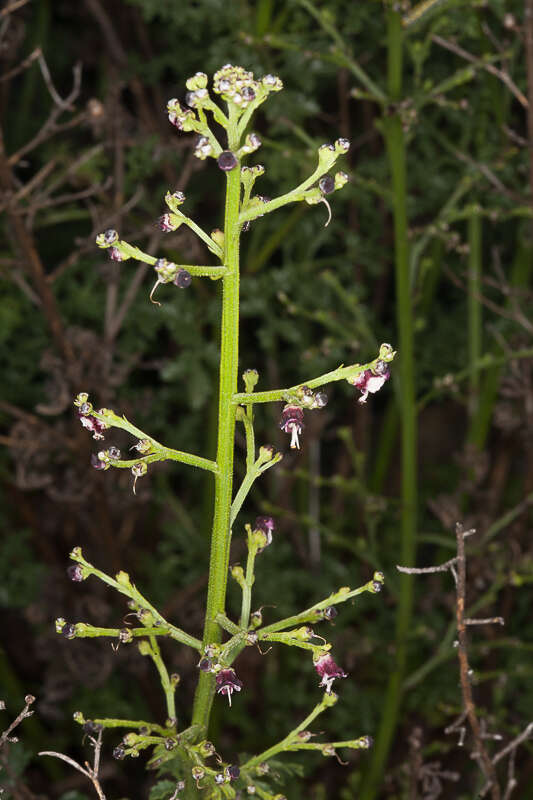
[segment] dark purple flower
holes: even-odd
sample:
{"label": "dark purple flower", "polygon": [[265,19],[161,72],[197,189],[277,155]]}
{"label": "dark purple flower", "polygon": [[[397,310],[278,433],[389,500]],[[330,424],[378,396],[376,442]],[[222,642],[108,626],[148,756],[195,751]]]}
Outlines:
{"label": "dark purple flower", "polygon": [[222,151],[218,157],[217,162],[220,169],[224,171],[230,171],[234,169],[238,164],[238,160],[234,153],[229,150],[225,150],[227,151]]}
{"label": "dark purple flower", "polygon": [[339,667],[337,665],[330,654],[326,653],[318,658],[314,663],[314,666],[318,674],[322,679],[319,685],[325,687],[326,693],[331,693],[331,687],[334,679],[347,677],[347,674]]}
{"label": "dark purple flower", "polygon": [[378,360],[373,369],[368,369],[359,374],[349,381],[351,383],[362,392],[359,402],[365,403],[369,393],[376,393],[390,377],[390,371],[386,362]]}
{"label": "dark purple flower", "polygon": [[115,460],[119,460],[121,457],[121,452],[117,447],[113,446],[111,446],[108,450],[108,455],[110,459]]}
{"label": "dark purple flower", "polygon": [[325,619],[330,620],[334,619],[338,614],[338,613],[337,609],[333,606],[329,606],[324,609],[323,614]]}
{"label": "dark purple flower", "polygon": [[119,745],[114,748],[112,754],[115,759],[120,760],[124,759],[125,755],[125,751],[123,747]]}
{"label": "dark purple flower", "polygon": [[80,582],[84,580],[83,573],[81,565],[77,564],[73,564],[67,568],[67,574],[70,579],[75,582]]}
{"label": "dark purple flower", "polygon": [[283,409],[279,425],[284,432],[291,434],[291,440],[290,445],[291,449],[295,448],[299,449],[299,435],[301,434],[304,427],[303,420],[304,414],[303,410],[300,406],[288,404]]}
{"label": "dark purple flower", "polygon": [[98,470],[106,470],[107,466],[106,462],[100,459],[97,454],[93,453],[91,456],[91,463],[92,467]]}
{"label": "dark purple flower", "polygon": [[199,663],[198,666],[200,670],[206,672],[210,672],[212,668],[213,664],[212,660],[208,658],[202,658]]}
{"label": "dark purple flower", "polygon": [[98,440],[104,438],[102,431],[103,431],[107,428],[106,424],[102,422],[92,415],[88,414],[84,414],[79,412],[78,416],[82,425],[93,433],[93,438]]}
{"label": "dark purple flower", "polygon": [[191,275],[187,270],[183,269],[179,269],[174,279],[173,283],[179,288],[186,288],[190,286],[192,280]]}
{"label": "dark purple flower", "polygon": [[225,772],[230,781],[233,781],[238,779],[240,775],[240,768],[236,765],[231,765],[226,768]]}
{"label": "dark purple flower", "polygon": [[319,188],[322,194],[328,194],[332,193],[335,189],[335,182],[334,178],[330,175],[325,175],[320,179],[319,184]]}
{"label": "dark purple flower", "polygon": [[165,213],[158,219],[157,224],[160,229],[164,232],[172,232],[176,230],[177,226],[173,222],[169,213]]}
{"label": "dark purple flower", "polygon": [[262,530],[267,536],[273,532],[275,528],[275,523],[272,517],[266,516],[259,516],[255,518],[254,529]]}
{"label": "dark purple flower", "polygon": [[235,671],[231,668],[227,668],[219,671],[216,676],[216,692],[227,696],[230,707],[231,705],[231,696],[234,691],[240,691],[243,685],[241,681],[237,677]]}
{"label": "dark purple flower", "polygon": [[123,255],[119,248],[115,246],[113,246],[109,248],[109,256],[111,260],[119,262],[123,261],[124,259]]}
{"label": "dark purple flower", "polygon": [[70,623],[66,623],[63,627],[61,632],[63,636],[68,639],[73,639],[76,635],[76,628],[74,624]]}

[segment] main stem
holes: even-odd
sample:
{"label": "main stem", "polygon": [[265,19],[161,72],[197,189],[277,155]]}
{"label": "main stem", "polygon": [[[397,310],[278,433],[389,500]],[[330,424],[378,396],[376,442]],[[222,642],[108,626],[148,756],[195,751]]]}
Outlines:
{"label": "main stem", "polygon": [[[237,389],[238,366],[239,306],[239,227],[238,222],[240,199],[240,171],[238,167],[227,174],[227,183],[224,232],[225,238],[224,250],[227,273],[222,279],[223,285],[220,368],[219,386],[218,431],[215,482],[215,498],[210,560],[206,616],[203,639],[203,645],[221,642],[221,627],[214,621],[218,613],[224,613],[231,537],[230,516],[232,496],[234,449],[235,407],[231,400]],[[205,736],[207,730],[215,690],[214,676],[201,671],[194,699],[192,724],[200,725]],[[233,151],[238,143],[234,141],[230,130],[229,144]]]}

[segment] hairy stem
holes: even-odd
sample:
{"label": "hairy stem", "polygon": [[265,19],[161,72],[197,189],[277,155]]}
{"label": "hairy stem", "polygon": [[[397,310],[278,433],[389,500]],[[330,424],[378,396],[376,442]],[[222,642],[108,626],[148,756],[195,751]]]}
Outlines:
{"label": "hairy stem", "polygon": [[[203,641],[204,646],[209,643],[221,641],[221,629],[215,620],[218,613],[224,612],[231,536],[230,517],[233,481],[235,413],[233,398],[237,388],[238,366],[239,308],[239,229],[238,220],[240,200],[240,171],[236,169],[228,172],[225,213],[225,265],[228,271],[222,280],[223,286],[218,418],[219,422],[216,461],[218,470],[215,474],[215,500],[210,559],[207,605]],[[194,700],[193,724],[198,724],[207,731],[214,694],[214,676],[207,673],[201,672]],[[232,140],[232,132],[230,127],[230,147],[235,147],[236,142]]]}

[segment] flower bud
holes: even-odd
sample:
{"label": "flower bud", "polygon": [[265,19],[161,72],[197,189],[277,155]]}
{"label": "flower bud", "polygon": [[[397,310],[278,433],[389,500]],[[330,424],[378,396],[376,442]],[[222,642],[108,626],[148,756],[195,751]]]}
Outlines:
{"label": "flower bud", "polygon": [[207,87],[208,78],[206,74],[202,72],[196,72],[195,75],[187,79],[186,84],[186,88],[192,91],[199,89],[203,89]]}
{"label": "flower bud", "polygon": [[219,247],[224,248],[224,232],[219,229],[215,229],[210,234],[211,238]]}
{"label": "flower bud", "polygon": [[176,746],[177,742],[173,739],[169,738],[166,738],[164,744],[166,750],[169,751],[173,750]]}
{"label": "flower bud", "polygon": [[338,615],[338,613],[337,609],[333,606],[329,606],[325,608],[323,612],[324,618],[331,621],[332,620]]}
{"label": "flower bud", "polygon": [[225,770],[225,774],[229,780],[229,781],[233,781],[238,779],[240,775],[240,768],[236,765],[229,765]]}
{"label": "flower bud", "polygon": [[332,193],[335,189],[335,182],[334,178],[330,175],[324,175],[320,180],[318,185],[320,190],[322,194],[328,194]]}
{"label": "flower bud", "polygon": [[349,177],[344,171],[340,171],[335,174],[335,190],[339,190],[349,181]]}
{"label": "flower bud", "polygon": [[113,229],[109,229],[97,235],[96,240],[96,245],[102,248],[106,248],[114,244],[118,241],[119,237],[118,232]]}
{"label": "flower bud", "polygon": [[250,623],[253,628],[257,628],[261,626],[263,621],[262,614],[261,610],[257,610],[252,612],[250,616]]}
{"label": "flower bud", "polygon": [[209,140],[206,136],[199,136],[196,142],[194,154],[197,158],[201,160],[205,160],[209,156],[213,155],[213,149],[211,144]]}
{"label": "flower bud", "polygon": [[212,671],[213,663],[211,659],[203,657],[200,661],[198,665],[199,669],[204,672],[210,672]]}
{"label": "flower bud", "polygon": [[238,160],[234,153],[229,150],[224,151],[218,156],[217,163],[220,169],[224,171],[230,171],[234,169],[238,164]]}
{"label": "flower bud", "polygon": [[347,153],[350,147],[350,141],[344,138],[338,138],[335,143],[335,150],[341,153]]}
{"label": "flower bud", "polygon": [[259,380],[259,372],[255,369],[248,369],[243,373],[242,377],[245,387],[247,393],[252,393]]}
{"label": "flower bud", "polygon": [[186,288],[190,286],[192,280],[191,275],[187,270],[180,268],[176,274],[173,282],[177,287],[182,289]]}
{"label": "flower bud", "polygon": [[75,564],[67,567],[67,574],[70,579],[75,582],[80,582],[84,580],[83,567],[79,564]]}
{"label": "flower bud", "polygon": [[329,144],[324,144],[319,147],[318,153],[319,167],[323,168],[326,170],[334,164],[337,159],[337,154],[333,145]]}
{"label": "flower bud", "polygon": [[123,760],[125,757],[125,751],[123,747],[119,745],[113,749],[112,754],[115,759],[119,760]]}

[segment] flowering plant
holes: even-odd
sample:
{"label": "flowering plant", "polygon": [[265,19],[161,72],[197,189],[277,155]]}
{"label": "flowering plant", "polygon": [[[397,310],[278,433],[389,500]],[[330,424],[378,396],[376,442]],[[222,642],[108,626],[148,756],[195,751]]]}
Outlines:
{"label": "flowering plant", "polygon": [[[86,560],[80,547],[73,548],[69,576],[76,582],[95,576],[125,596],[136,625],[114,629],[57,619],[56,630],[67,638],[106,637],[118,644],[136,643],[140,653],[154,661],[165,697],[167,720],[156,722],[108,718],[86,719],[80,711],[74,716],[90,736],[112,727],[127,731],[113,753],[117,759],[138,756],[142,750],[151,750],[148,765],[168,771],[177,779],[167,797],[196,797],[199,791],[207,798],[237,798],[244,792],[269,800],[277,797],[269,779],[269,761],[283,751],[312,750],[334,756],[339,748],[365,749],[372,743],[369,736],[338,742],[311,742],[310,723],[338,699],[332,688],[335,680],[348,677],[331,656],[331,646],[312,626],[337,615],[336,606],[365,592],[379,593],[384,579],[380,572],[358,589],[342,588],[295,615],[264,626],[260,610],[251,611],[256,559],[272,541],[276,522],[262,515],[244,526],[248,553],[246,567],[229,564],[232,528],[255,479],[282,460],[282,454],[267,444],[256,449],[253,411],[258,403],[283,403],[279,427],[290,436],[289,447],[299,449],[306,411],[322,408],[328,400],[321,387],[343,379],[360,389],[362,403],[386,382],[395,353],[391,345],[382,344],[376,357],[368,363],[341,367],[290,388],[255,392],[259,377],[255,368],[243,371],[244,392],[238,392],[239,346],[239,243],[241,232],[262,216],[295,201],[325,205],[331,218],[328,196],[342,188],[349,178],[343,171],[330,172],[350,145],[342,138],[318,148],[316,167],[306,180],[288,192],[272,199],[253,193],[256,180],[266,171],[262,165],[246,166],[242,162],[262,145],[258,134],[248,131],[253,114],[272,92],[282,90],[282,80],[269,74],[260,80],[242,68],[226,65],[213,76],[212,90],[225,103],[224,110],[210,95],[207,76],[199,72],[187,81],[186,106],[174,98],[167,104],[169,120],[178,130],[197,134],[195,154],[201,160],[212,158],[226,177],[224,228],[208,234],[181,210],[187,199],[181,191],[167,192],[165,200],[168,210],[158,219],[159,228],[168,233],[185,224],[197,234],[220,264],[203,266],[178,264],[152,256],[120,238],[117,230],[105,230],[96,241],[116,261],[135,259],[153,266],[156,276],[150,295],[152,303],[158,286],[171,283],[184,290],[196,277],[222,281],[222,308],[217,449],[215,461],[167,447],[111,409],[94,408],[86,392],[80,392],[74,401],[81,423],[100,443],[117,427],[134,436],[135,457],[123,459],[120,450],[110,442],[93,455],[92,464],[97,470],[130,469],[134,487],[156,461],[173,460],[213,473],[215,492],[205,623],[201,640],[170,623],[143,595],[124,571],[111,577]],[[262,753],[239,764],[224,760],[207,737],[212,706],[217,693],[231,705],[235,693],[247,691],[234,665],[243,648],[264,642],[285,644],[308,652],[325,691],[309,715],[282,740]],[[189,727],[178,725],[174,699],[180,676],[168,672],[158,644],[162,636],[197,651],[199,674]],[[240,487],[233,492],[235,424],[243,424],[246,444],[246,472]],[[226,584],[230,573],[242,591],[241,613],[238,623],[226,616]],[[226,132],[227,140],[221,145],[208,120],[208,114]]]}

